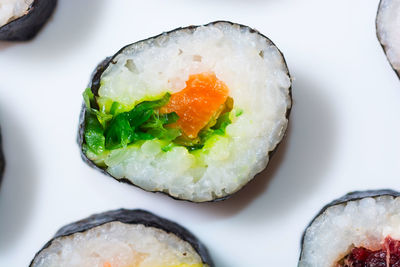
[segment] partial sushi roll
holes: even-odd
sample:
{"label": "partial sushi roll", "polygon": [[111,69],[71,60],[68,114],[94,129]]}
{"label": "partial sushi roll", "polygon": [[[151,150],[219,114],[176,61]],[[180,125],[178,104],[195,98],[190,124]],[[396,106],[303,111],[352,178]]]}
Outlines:
{"label": "partial sushi roll", "polygon": [[85,162],[120,181],[135,185],[145,190],[163,192],[178,199],[200,202],[224,199],[236,192],[263,170],[286,132],[291,105],[291,79],[282,52],[266,37],[250,27],[229,22],[217,21],[206,25],[181,28],[126,46],[98,66],[89,85],[84,94],[85,104],[82,110],[78,140]]}
{"label": "partial sushi roll", "polygon": [[5,162],[2,146],[2,139],[1,130],[0,133],[0,185],[1,183],[5,167]]}
{"label": "partial sushi roll", "polygon": [[214,265],[204,245],[193,235],[189,231],[175,223],[142,210],[130,210],[120,209],[90,216],[80,221],[64,226],[56,234],[36,255],[29,266],[32,267],[150,267],[213,267]]}
{"label": "partial sushi roll", "polygon": [[373,191],[360,191],[350,193],[326,205],[312,221],[305,231],[302,241],[302,250],[298,267],[374,267],[372,266],[392,267],[400,266],[400,193],[392,190],[375,190]]}
{"label": "partial sushi roll", "polygon": [[17,41],[24,41],[32,39],[39,31],[41,29],[52,13],[58,0],[2,0],[0,3],[0,40]]}
{"label": "partial sushi roll", "polygon": [[377,36],[392,67],[400,78],[400,0],[381,0],[379,6],[376,21]]}

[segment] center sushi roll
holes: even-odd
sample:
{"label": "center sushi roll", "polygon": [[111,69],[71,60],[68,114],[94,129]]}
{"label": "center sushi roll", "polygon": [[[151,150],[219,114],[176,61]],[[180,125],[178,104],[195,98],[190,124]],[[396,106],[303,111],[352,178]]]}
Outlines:
{"label": "center sushi roll", "polygon": [[304,233],[302,243],[302,250],[298,267],[396,267],[400,266],[400,193],[392,190],[377,190],[375,191],[363,191],[350,193],[326,205],[312,221]]}
{"label": "center sushi roll", "polygon": [[276,46],[262,34],[246,26],[220,21],[205,25],[181,28],[126,46],[99,65],[84,95],[85,103],[81,117],[79,141],[84,159],[91,165],[117,179],[140,187],[148,191],[162,191],[175,198],[199,202],[223,199],[237,191],[265,168],[272,153],[281,141],[287,128],[289,112],[291,107],[291,79],[283,56]]}
{"label": "center sushi roll", "polygon": [[82,220],[65,226],[58,231],[53,239],[48,242],[36,255],[32,261],[29,267],[215,267],[204,245],[186,229],[173,222],[159,217],[151,213],[141,210],[130,210],[120,209],[90,216]]}

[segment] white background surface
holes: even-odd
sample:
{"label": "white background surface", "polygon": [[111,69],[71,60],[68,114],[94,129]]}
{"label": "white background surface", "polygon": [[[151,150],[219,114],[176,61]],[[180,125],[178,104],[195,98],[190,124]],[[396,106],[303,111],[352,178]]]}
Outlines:
{"label": "white background surface", "polygon": [[[332,1],[310,0],[201,0],[150,0],[144,1],[60,0],[56,11],[48,24],[33,41],[25,43],[0,42],[0,118],[7,164],[0,194],[0,266],[28,266],[35,253],[44,245],[61,226],[95,213],[118,208],[143,208],[178,222],[192,231],[207,245],[218,267],[277,266],[295,266],[298,260],[301,234],[306,225],[323,205],[351,190],[378,188],[400,189],[400,82],[390,67],[376,38],[374,23],[378,0],[338,0]],[[77,126],[83,91],[96,64],[125,45],[180,26],[202,24],[221,19],[241,23],[256,28],[271,39],[283,52],[294,80],[293,89],[294,104],[288,135],[268,168],[244,189],[227,201],[216,203],[196,204],[173,200],[164,195],[148,193],[125,184],[120,184],[87,166],[81,159],[76,141]]]}

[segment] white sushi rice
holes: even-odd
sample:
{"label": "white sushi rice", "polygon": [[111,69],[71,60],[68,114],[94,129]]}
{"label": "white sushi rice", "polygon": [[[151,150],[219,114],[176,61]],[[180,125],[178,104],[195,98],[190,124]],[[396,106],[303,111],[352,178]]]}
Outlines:
{"label": "white sushi rice", "polygon": [[32,4],[34,0],[1,0],[0,3],[0,27],[26,14],[28,10]]}
{"label": "white sushi rice", "polygon": [[382,0],[380,6],[379,12],[377,18],[377,29],[379,37],[381,42],[385,47],[386,53],[389,60],[393,66],[397,71],[400,75],[400,0]]}
{"label": "white sushi rice", "polygon": [[42,251],[35,258],[32,267],[103,267],[106,262],[110,263],[112,267],[155,267],[178,266],[184,263],[189,265],[196,264],[201,264],[202,262],[200,257],[189,243],[180,239],[175,235],[153,227],[146,227],[140,224],[125,224],[118,222],[111,222],[100,226],[96,227],[82,233],[76,233],[66,237],[58,238],[52,242],[50,246]]}
{"label": "white sushi rice", "polygon": [[[283,57],[275,46],[260,35],[245,28],[223,22],[212,25],[199,27],[193,31],[186,29],[162,35],[154,39],[129,46],[118,55],[102,75],[99,96],[128,105],[132,105],[152,96],[160,96],[167,92],[174,93],[183,89],[190,74],[212,72],[227,85],[230,91],[229,95],[234,99],[234,108],[231,117],[232,123],[226,129],[227,136],[216,138],[210,148],[190,154],[185,147],[176,147],[167,152],[163,152],[158,141],[147,141],[141,146],[134,145],[127,148],[112,151],[105,161],[108,173],[118,178],[126,178],[142,188],[152,191],[164,191],[178,198],[196,201],[207,201],[234,193],[266,167],[269,159],[268,152],[273,150],[283,137],[288,123],[286,116],[287,110],[291,105],[289,90],[291,83]],[[239,111],[243,111],[243,115],[235,116]]]}
{"label": "white sushi rice", "polygon": [[334,267],[337,262],[349,253],[352,246],[359,247],[364,247],[373,250],[381,249],[384,240],[388,235],[395,239],[400,240],[400,198],[396,198],[389,196],[383,196],[375,198],[366,198],[344,204],[333,206],[329,208],[313,222],[306,232],[303,245],[302,259],[299,263],[298,267]]}

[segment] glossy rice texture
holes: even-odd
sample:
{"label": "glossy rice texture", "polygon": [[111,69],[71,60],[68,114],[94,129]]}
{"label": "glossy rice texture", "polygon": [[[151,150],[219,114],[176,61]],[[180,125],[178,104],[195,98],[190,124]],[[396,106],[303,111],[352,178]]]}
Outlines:
{"label": "glossy rice texture", "polygon": [[399,76],[400,74],[400,0],[381,0],[378,12],[376,23],[378,37],[384,49],[388,59]]}
{"label": "glossy rice texture", "polygon": [[34,0],[2,0],[0,3],[0,27],[26,14],[27,14],[28,10],[32,4]]}

